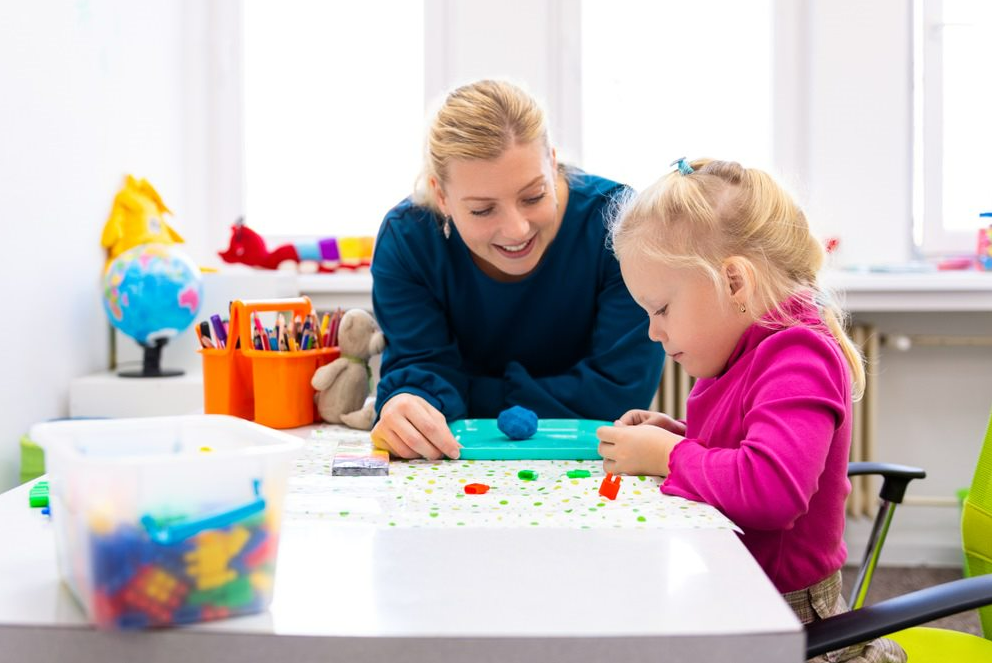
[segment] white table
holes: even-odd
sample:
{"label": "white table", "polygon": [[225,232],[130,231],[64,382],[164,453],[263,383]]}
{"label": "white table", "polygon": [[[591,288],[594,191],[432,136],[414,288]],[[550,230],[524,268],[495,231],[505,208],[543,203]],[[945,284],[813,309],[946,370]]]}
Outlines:
{"label": "white table", "polygon": [[388,528],[291,518],[284,523],[273,603],[268,613],[160,631],[112,633],[94,631],[58,577],[49,519],[27,506],[28,485],[0,495],[0,518],[8,541],[0,550],[0,659],[25,663],[60,660],[79,662],[138,661],[142,663],[278,661],[541,661],[750,661],[799,663],[803,659],[804,637],[801,626],[732,531],[724,529]]}

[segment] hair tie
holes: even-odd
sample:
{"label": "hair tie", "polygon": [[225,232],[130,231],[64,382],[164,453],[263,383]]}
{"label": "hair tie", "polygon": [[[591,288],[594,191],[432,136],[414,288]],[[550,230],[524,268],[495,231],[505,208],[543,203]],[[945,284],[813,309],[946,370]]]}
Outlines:
{"label": "hair tie", "polygon": [[689,165],[684,156],[670,163],[670,166],[677,166],[678,170],[683,176],[687,176],[693,173],[694,169]]}

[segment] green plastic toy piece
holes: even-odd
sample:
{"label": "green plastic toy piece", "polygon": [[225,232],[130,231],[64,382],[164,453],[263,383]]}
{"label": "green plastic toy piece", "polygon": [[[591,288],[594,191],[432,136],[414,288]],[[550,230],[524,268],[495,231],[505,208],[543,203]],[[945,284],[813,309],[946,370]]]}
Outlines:
{"label": "green plastic toy piece", "polygon": [[522,470],[518,472],[518,478],[525,481],[532,481],[538,478],[538,473],[532,470]]}
{"label": "green plastic toy piece", "polygon": [[29,496],[29,504],[31,508],[45,507],[49,505],[49,486],[47,481],[39,481],[30,489]]}
{"label": "green plastic toy piece", "polygon": [[569,478],[587,478],[591,476],[590,471],[581,469],[577,470],[571,470],[566,473]]}
{"label": "green plastic toy piece", "polygon": [[230,582],[218,587],[207,590],[197,590],[190,592],[187,598],[187,603],[191,605],[212,605],[233,608],[239,608],[250,603],[254,597],[254,591],[247,576],[240,576]]}

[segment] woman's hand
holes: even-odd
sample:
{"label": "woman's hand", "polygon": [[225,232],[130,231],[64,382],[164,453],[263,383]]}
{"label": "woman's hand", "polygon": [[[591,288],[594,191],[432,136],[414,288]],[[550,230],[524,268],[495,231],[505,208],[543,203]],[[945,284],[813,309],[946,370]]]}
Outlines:
{"label": "woman's hand", "polygon": [[665,476],[669,473],[669,458],[672,448],[686,438],[657,425],[647,424],[627,425],[619,422],[614,426],[604,426],[597,429],[597,436],[600,441],[598,452],[603,458],[604,471],[613,474]]}
{"label": "woman's hand", "polygon": [[379,420],[371,432],[372,441],[376,447],[387,450],[393,455],[408,459],[423,458],[436,460],[446,456],[453,459],[458,459],[460,446],[450,431],[443,415],[423,398],[409,393],[401,393],[389,399],[382,407]]}
{"label": "woman's hand", "polygon": [[649,425],[662,428],[677,435],[684,436],[686,428],[684,423],[676,420],[665,414],[657,412],[645,410],[630,410],[623,415],[620,419],[615,422],[614,426],[631,425]]}

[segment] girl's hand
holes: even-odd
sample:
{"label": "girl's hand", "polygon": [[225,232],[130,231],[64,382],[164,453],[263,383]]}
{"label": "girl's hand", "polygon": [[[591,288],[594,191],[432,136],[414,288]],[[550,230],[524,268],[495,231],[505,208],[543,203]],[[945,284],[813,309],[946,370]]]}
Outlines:
{"label": "girl's hand", "polygon": [[686,428],[685,424],[672,418],[666,414],[645,410],[630,410],[623,415],[620,419],[615,422],[615,426],[632,425],[649,425],[659,427],[671,432],[677,435],[684,436]]}
{"label": "girl's hand", "polygon": [[669,473],[669,458],[672,448],[686,438],[656,425],[647,424],[635,425],[615,425],[597,428],[597,436],[600,440],[598,450],[603,459],[604,471],[613,474],[665,476]]}
{"label": "girl's hand", "polygon": [[376,447],[387,450],[393,455],[408,459],[423,458],[436,460],[446,456],[456,460],[459,456],[460,446],[454,438],[443,415],[423,398],[409,393],[401,393],[389,399],[382,407],[379,420],[371,432],[372,441]]}

